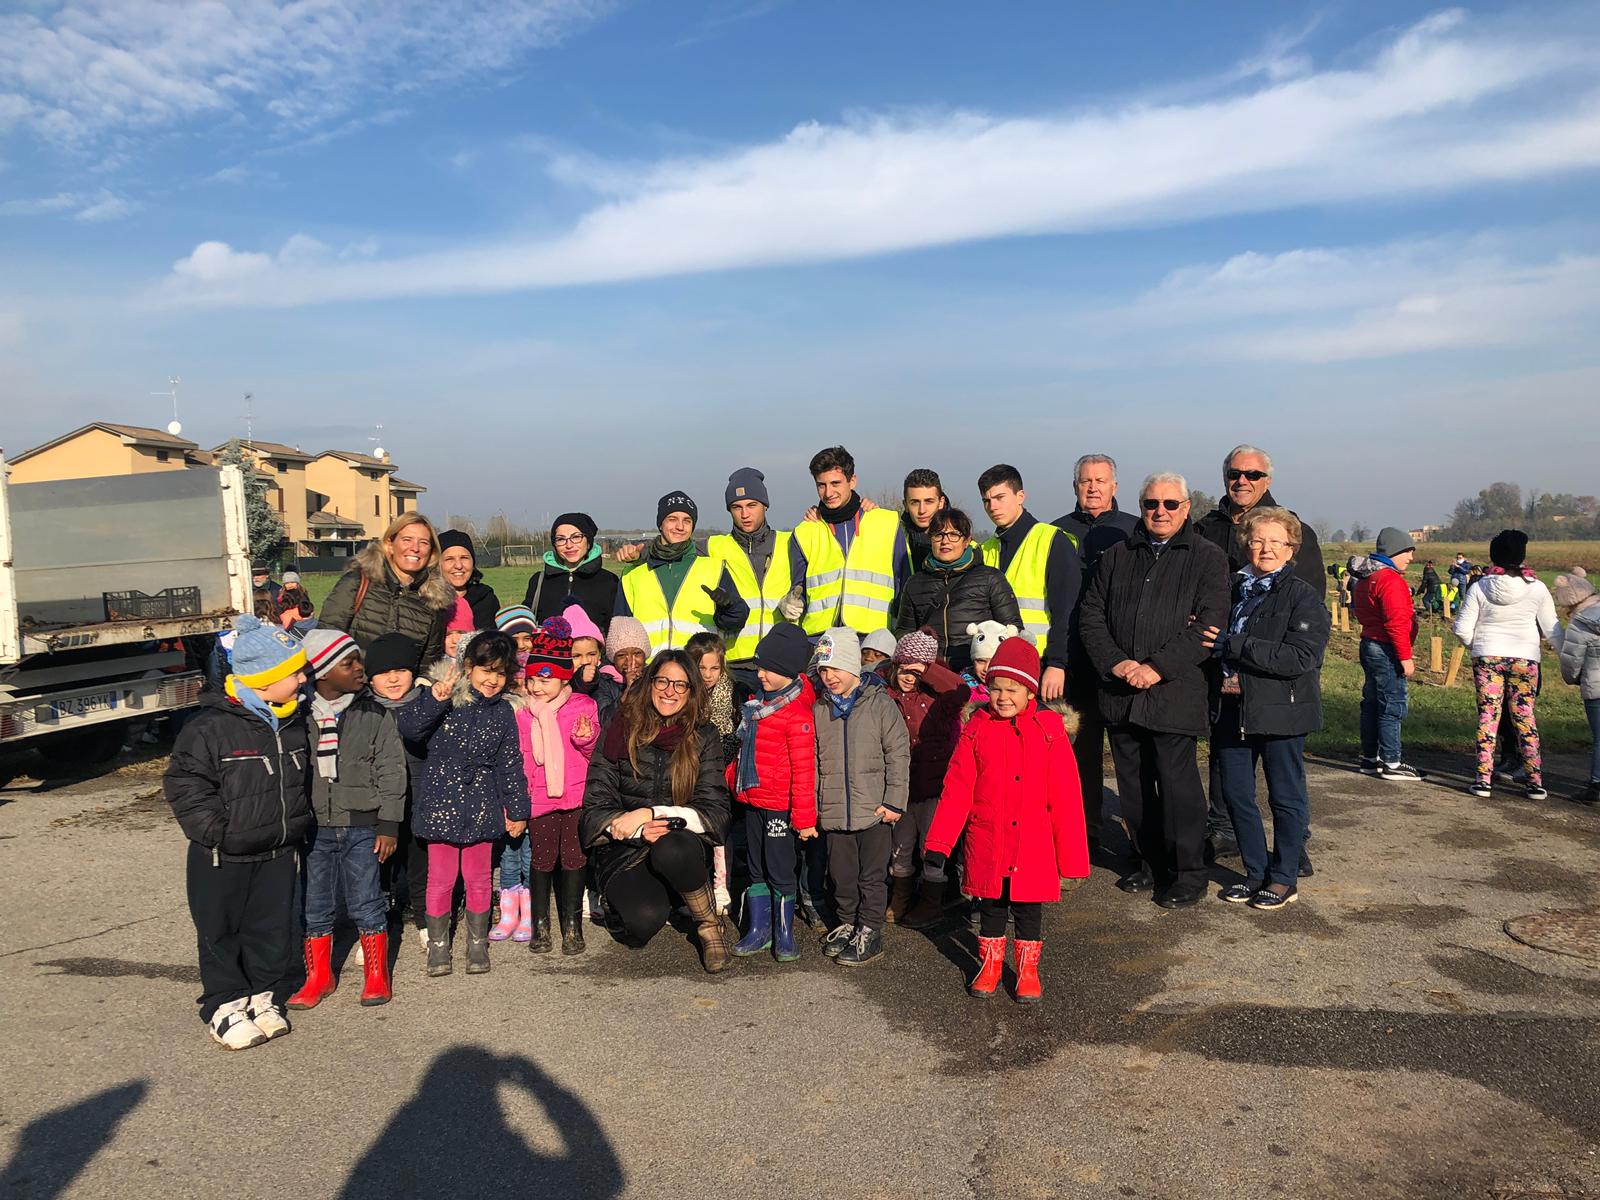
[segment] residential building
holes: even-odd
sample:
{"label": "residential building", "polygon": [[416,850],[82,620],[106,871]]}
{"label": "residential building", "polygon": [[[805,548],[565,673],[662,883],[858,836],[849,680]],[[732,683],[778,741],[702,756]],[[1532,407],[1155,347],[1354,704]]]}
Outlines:
{"label": "residential building", "polygon": [[17,484],[156,472],[209,464],[210,457],[194,442],[154,428],[94,422],[10,458],[10,482]]}

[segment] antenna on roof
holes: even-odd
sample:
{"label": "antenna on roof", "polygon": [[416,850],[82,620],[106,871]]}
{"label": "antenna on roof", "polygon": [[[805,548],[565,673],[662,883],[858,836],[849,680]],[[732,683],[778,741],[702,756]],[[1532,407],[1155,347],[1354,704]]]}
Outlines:
{"label": "antenna on roof", "polygon": [[245,393],[244,397],[245,407],[244,413],[247,429],[246,444],[253,449],[253,393]]}
{"label": "antenna on roof", "polygon": [[167,427],[167,431],[174,437],[179,436],[183,430],[178,418],[178,389],[181,379],[176,376],[168,376],[169,392],[152,392],[151,395],[170,396],[173,404],[173,419]]}
{"label": "antenna on roof", "polygon": [[375,425],[376,435],[367,437],[368,441],[374,443],[374,457],[381,459],[385,457],[385,450],[381,444],[383,425],[379,423]]}

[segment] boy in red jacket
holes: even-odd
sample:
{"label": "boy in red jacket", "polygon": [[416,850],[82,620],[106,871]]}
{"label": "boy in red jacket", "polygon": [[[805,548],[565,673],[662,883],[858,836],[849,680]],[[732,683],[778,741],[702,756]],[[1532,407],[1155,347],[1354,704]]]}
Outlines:
{"label": "boy in red jacket", "polygon": [[812,649],[800,626],[780,623],[756,644],[754,663],[761,691],[742,706],[738,731],[739,753],[727,769],[729,786],[743,807],[750,885],[745,894],[746,933],[732,949],[736,956],[752,956],[770,948],[777,962],[791,962],[800,958],[793,931],[798,889],[796,838],[816,838],[816,738],[813,708],[815,693],[804,671]]}
{"label": "boy in red jacket", "polygon": [[1421,779],[1422,773],[1403,761],[1401,751],[1401,724],[1408,711],[1408,680],[1414,673],[1413,647],[1417,632],[1417,621],[1406,573],[1416,550],[1407,532],[1387,526],[1378,535],[1374,553],[1365,560],[1352,559],[1351,572],[1358,576],[1352,610],[1361,627],[1359,657],[1365,676],[1360,711],[1360,769],[1363,774],[1401,781]]}
{"label": "boy in red jacket", "polygon": [[1016,923],[1016,1002],[1036,1003],[1043,994],[1037,969],[1042,949],[1042,903],[1060,900],[1062,879],[1084,879],[1090,871],[1077,765],[1061,716],[1036,705],[1041,670],[1039,656],[1030,639],[1018,637],[1001,643],[984,678],[990,694],[989,707],[975,713],[963,731],[946,775],[942,794],[926,843],[924,861],[940,867],[965,828],[965,891],[980,899],[979,971],[967,990],[975,997],[992,997],[1002,977],[1008,917]]}

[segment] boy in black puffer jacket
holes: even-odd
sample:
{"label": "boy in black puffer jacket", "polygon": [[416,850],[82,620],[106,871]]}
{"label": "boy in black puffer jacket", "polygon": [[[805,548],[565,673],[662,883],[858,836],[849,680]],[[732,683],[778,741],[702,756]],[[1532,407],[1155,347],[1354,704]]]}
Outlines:
{"label": "boy in black puffer jacket", "polygon": [[222,693],[202,697],[200,712],[186,724],[175,745],[163,782],[165,795],[189,843],[186,893],[196,930],[202,987],[200,1015],[215,1042],[230,1050],[245,1049],[290,1032],[280,999],[295,961],[296,850],[312,821],[308,797],[309,741],[296,696],[305,679],[306,659],[300,642],[290,634],[247,615],[236,619],[231,669]]}

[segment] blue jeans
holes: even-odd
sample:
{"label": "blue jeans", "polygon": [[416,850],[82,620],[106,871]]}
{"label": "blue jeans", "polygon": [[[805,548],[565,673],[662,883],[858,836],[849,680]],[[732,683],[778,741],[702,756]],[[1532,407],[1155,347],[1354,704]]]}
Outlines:
{"label": "blue jeans", "polygon": [[1401,763],[1401,724],[1408,711],[1408,687],[1396,651],[1386,644],[1364,639],[1360,643],[1359,656],[1365,679],[1360,707],[1360,725],[1361,757],[1391,764]]}
{"label": "blue jeans", "polygon": [[499,887],[502,892],[515,887],[526,888],[529,884],[531,864],[531,844],[529,836],[525,833],[517,838],[506,837],[502,842],[499,863],[500,871]]}
{"label": "blue jeans", "polygon": [[337,910],[337,900],[341,882],[346,911],[361,933],[384,932],[387,926],[387,910],[380,884],[380,865],[374,849],[378,830],[373,826],[336,827],[319,825],[308,840],[305,856],[305,928],[308,938],[332,934]]}
{"label": "blue jeans", "polygon": [[1600,782],[1600,698],[1584,701],[1585,710],[1593,742],[1591,754],[1590,781]]}
{"label": "blue jeans", "polygon": [[[1218,765],[1223,796],[1238,843],[1246,881],[1296,886],[1300,858],[1308,832],[1310,812],[1304,765],[1305,736],[1279,737],[1240,734],[1236,723],[1225,722],[1214,728],[1211,745],[1212,760]],[[1259,762],[1265,774],[1273,826],[1273,842],[1269,857],[1263,818],[1256,801],[1256,767]]]}

